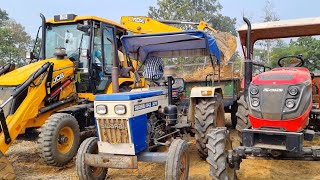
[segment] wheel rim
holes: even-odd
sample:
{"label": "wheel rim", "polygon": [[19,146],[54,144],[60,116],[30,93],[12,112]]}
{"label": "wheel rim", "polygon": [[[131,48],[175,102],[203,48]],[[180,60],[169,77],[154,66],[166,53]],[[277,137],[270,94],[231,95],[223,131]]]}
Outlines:
{"label": "wheel rim", "polygon": [[59,132],[58,137],[57,148],[60,153],[65,154],[69,152],[73,145],[74,139],[74,135],[73,130],[69,127],[63,127]]}
{"label": "wheel rim", "polygon": [[181,180],[185,180],[187,175],[186,174],[188,161],[187,157],[187,153],[185,152],[184,151],[181,157],[179,169],[179,179]]}

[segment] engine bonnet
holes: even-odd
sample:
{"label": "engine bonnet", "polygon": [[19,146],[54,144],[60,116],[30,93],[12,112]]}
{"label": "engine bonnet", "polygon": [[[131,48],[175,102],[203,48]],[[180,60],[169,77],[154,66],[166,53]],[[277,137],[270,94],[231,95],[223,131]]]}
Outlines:
{"label": "engine bonnet", "polygon": [[0,77],[0,86],[16,86],[21,84],[27,80],[32,73],[33,73],[43,65],[47,62],[53,62],[54,64],[54,69],[58,69],[63,68],[67,66],[73,66],[73,62],[68,59],[62,60],[57,60],[54,58],[50,58],[52,59],[38,61],[24,66],[16,69],[8,73],[1,76]]}
{"label": "engine bonnet", "polygon": [[282,68],[276,68],[270,71],[262,73],[254,77],[252,81],[252,84],[260,85],[265,84],[271,84],[275,85],[280,84],[286,85],[295,84],[299,84],[310,80],[311,83],[311,78],[309,70],[307,68],[299,67],[284,67]]}

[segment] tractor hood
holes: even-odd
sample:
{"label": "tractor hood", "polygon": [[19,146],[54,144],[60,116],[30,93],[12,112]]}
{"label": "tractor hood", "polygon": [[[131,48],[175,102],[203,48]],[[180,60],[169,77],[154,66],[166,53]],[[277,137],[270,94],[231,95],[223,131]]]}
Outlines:
{"label": "tractor hood", "polygon": [[[249,87],[247,101],[249,105],[249,117],[253,128],[274,128],[287,131],[298,131],[304,128],[308,119],[308,112],[310,111],[312,99],[311,77],[308,69],[299,67],[288,67],[284,68],[277,68],[271,71],[262,73],[253,78],[253,80]],[[292,125],[296,122],[296,126]]]}
{"label": "tractor hood", "polygon": [[295,84],[299,84],[305,82],[309,80],[310,82],[311,78],[309,70],[307,68],[297,67],[285,67],[283,68],[276,68],[270,71],[262,73],[254,77],[252,81],[252,84],[258,85],[271,84],[275,85],[279,84],[284,85]]}
{"label": "tractor hood", "polygon": [[0,76],[0,86],[16,86],[21,84],[27,80],[31,74],[32,74],[43,65],[47,62],[51,62],[54,63],[54,70],[67,67],[74,66],[73,62],[68,59],[58,60],[54,58],[50,58],[52,59],[43,60],[32,63],[19,68],[12,71],[4,75]]}

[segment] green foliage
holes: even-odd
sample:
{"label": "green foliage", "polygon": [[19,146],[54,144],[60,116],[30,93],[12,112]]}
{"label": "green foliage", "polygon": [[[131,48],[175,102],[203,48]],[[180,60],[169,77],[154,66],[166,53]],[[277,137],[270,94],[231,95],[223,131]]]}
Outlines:
{"label": "green foliage", "polygon": [[3,22],[8,20],[9,18],[7,13],[4,9],[3,11],[0,7],[0,28],[3,24]]}
{"label": "green foliage", "polygon": [[[257,45],[260,46],[259,50],[254,51],[256,52],[255,56],[262,64],[264,60],[266,63],[264,64],[270,65],[271,63],[271,51],[273,47],[280,45],[282,40],[269,39],[267,40],[263,40],[257,41]],[[278,21],[280,20],[275,10],[274,4],[269,0],[265,0],[265,4],[262,10],[263,14],[264,14],[262,20],[264,21],[262,22]]]}
{"label": "green foliage", "polygon": [[[148,16],[157,19],[176,20],[196,22],[205,21],[209,23],[209,25],[213,27],[218,30],[233,33],[231,34],[236,35],[235,25],[236,23],[236,18],[229,18],[231,17],[220,15],[220,11],[222,8],[221,4],[216,0],[157,0],[157,7],[149,7]],[[191,29],[188,26],[183,28]]]}
{"label": "green foliage", "polygon": [[302,54],[305,60],[305,64],[304,66],[308,68],[310,71],[314,71],[320,69],[320,40],[314,37],[300,37],[296,40],[293,40],[288,44],[281,47],[276,47],[272,49],[271,56],[272,61],[271,62],[271,66],[273,67],[277,66],[277,63],[278,59],[284,56],[291,55],[297,55]]}
{"label": "green foliage", "polygon": [[8,15],[5,11],[0,9],[0,66],[1,66],[7,63],[14,63],[18,66],[21,66],[25,64],[25,54],[28,49],[31,42],[31,38],[25,31],[24,27],[20,24],[16,22],[13,20],[9,19]]}

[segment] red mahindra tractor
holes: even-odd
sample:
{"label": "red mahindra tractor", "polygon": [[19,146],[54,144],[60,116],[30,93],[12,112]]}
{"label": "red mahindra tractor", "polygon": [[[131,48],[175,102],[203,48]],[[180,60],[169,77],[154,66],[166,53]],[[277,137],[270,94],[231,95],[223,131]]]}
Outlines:
{"label": "red mahindra tractor", "polygon": [[245,56],[245,74],[244,93],[238,102],[237,123],[237,128],[241,138],[239,147],[232,148],[229,133],[226,128],[217,128],[208,135],[208,156],[207,161],[211,164],[210,173],[214,179],[235,179],[236,175],[235,170],[239,170],[241,161],[249,156],[271,159],[315,160],[320,160],[320,146],[307,147],[303,145],[304,140],[312,141],[315,135],[320,134],[309,127],[310,123],[314,126],[319,126],[319,121],[318,116],[320,113],[318,104],[313,104],[312,92],[313,86],[310,71],[304,67],[304,60],[302,55],[291,55],[280,58],[278,61],[279,68],[275,68],[269,71],[259,74],[252,78],[252,55],[254,42],[258,40],[306,36],[320,35],[320,18],[313,18],[273,22],[254,24],[251,29],[251,22],[247,18],[243,18],[247,25],[242,27],[238,30],[242,46]]}

